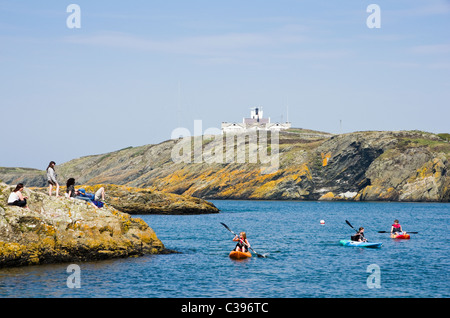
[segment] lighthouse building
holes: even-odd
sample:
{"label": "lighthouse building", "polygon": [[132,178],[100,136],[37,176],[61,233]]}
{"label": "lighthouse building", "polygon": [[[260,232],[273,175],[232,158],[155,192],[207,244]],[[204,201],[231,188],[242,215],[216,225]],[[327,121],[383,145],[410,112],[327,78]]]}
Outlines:
{"label": "lighthouse building", "polygon": [[243,118],[242,123],[236,123],[222,122],[221,127],[223,132],[245,132],[251,130],[282,130],[291,128],[291,122],[279,123],[280,122],[272,123],[270,122],[270,118],[263,118],[263,110],[257,107],[251,109],[250,118]]}

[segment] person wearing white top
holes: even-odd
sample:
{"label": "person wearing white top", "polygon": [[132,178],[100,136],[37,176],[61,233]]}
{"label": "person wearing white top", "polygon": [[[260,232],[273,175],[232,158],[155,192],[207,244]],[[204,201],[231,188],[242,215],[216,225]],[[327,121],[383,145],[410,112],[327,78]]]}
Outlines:
{"label": "person wearing white top", "polygon": [[8,205],[17,206],[29,209],[27,205],[27,201],[28,197],[24,197],[22,194],[23,188],[24,190],[24,185],[20,182],[16,187],[11,193],[8,199]]}
{"label": "person wearing white top", "polygon": [[56,163],[53,161],[51,161],[48,166],[46,170],[47,170],[47,177],[49,188],[49,196],[52,196],[52,191],[54,185],[56,188],[56,197],[60,196],[59,195],[59,185],[56,178],[55,165]]}

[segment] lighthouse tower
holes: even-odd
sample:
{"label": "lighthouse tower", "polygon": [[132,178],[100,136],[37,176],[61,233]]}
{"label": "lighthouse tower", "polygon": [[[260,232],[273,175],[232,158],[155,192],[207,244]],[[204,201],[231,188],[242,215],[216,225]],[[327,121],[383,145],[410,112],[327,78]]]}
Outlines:
{"label": "lighthouse tower", "polygon": [[262,109],[259,109],[258,107],[251,109],[251,118],[256,120],[256,122],[260,122],[260,118],[261,120],[263,117],[263,113]]}

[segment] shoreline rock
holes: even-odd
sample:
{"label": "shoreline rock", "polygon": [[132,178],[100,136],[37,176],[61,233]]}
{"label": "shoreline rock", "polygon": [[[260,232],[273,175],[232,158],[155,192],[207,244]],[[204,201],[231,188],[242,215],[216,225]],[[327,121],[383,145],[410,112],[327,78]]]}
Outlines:
{"label": "shoreline rock", "polygon": [[158,214],[177,215],[204,214],[219,213],[219,209],[212,203],[202,199],[185,195],[179,195],[171,193],[165,193],[158,191],[133,187],[116,185],[106,185],[100,184],[93,186],[86,185],[82,186],[77,186],[77,188],[83,187],[88,192],[95,193],[95,191],[101,187],[105,188],[108,204],[123,212],[131,214]]}
{"label": "shoreline rock", "polygon": [[[148,189],[125,186],[109,184],[100,184],[96,185],[82,185],[76,186],[76,189],[84,188],[87,193],[95,193],[101,186],[105,189],[107,204],[122,212],[133,215],[142,214],[188,215],[195,214],[204,214],[219,213],[220,210],[211,202],[198,198],[185,195],[180,195],[169,193],[165,193]],[[35,188],[38,192],[48,193],[48,188]],[[60,188],[60,194],[64,194],[66,190],[65,185]]]}
{"label": "shoreline rock", "polygon": [[82,200],[70,199],[63,197],[50,197],[45,194],[25,188],[24,195],[29,197],[28,202],[29,209],[6,205],[7,199],[13,187],[0,182],[0,267],[9,267],[55,263],[87,261],[139,256],[149,254],[171,253],[158,238],[152,228],[141,219],[132,217],[109,206],[98,209]]}

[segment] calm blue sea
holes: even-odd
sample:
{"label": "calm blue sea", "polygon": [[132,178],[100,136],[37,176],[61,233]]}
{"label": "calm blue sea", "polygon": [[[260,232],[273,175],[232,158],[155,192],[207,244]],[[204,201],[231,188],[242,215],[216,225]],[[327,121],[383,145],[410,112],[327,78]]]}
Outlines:
{"label": "calm blue sea", "polygon": [[[449,245],[450,204],[428,203],[323,202],[236,201],[212,201],[222,211],[218,214],[182,216],[140,215],[155,231],[166,247],[181,252],[180,254],[158,255],[77,264],[80,269],[80,288],[68,288],[68,264],[48,265],[6,269],[0,269],[0,297],[68,297],[79,298],[116,297],[139,298],[145,297],[168,298],[194,297],[231,298],[341,298],[366,297],[371,298],[386,297],[445,298],[450,296]],[[253,248],[260,254],[266,254],[267,258],[254,257],[243,261],[233,261],[227,256],[236,244],[232,241],[233,235],[219,223],[226,223],[234,232],[246,231]],[[349,220],[354,227],[364,226],[368,240],[383,242],[381,249],[371,249],[339,246],[339,240],[349,238],[354,231],[344,221]],[[412,235],[410,240],[395,240],[377,231],[389,231],[394,219],[398,219],[405,230],[420,232]],[[378,272],[370,269],[379,268]]]}

